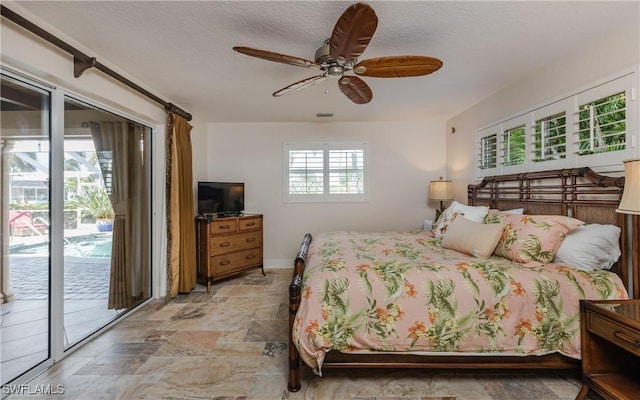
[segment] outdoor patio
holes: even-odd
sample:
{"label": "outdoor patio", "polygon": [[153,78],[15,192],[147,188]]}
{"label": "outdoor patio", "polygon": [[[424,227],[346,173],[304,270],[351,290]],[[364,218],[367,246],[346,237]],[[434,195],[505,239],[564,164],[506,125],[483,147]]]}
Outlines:
{"label": "outdoor patio", "polygon": [[[26,369],[47,358],[49,315],[49,256],[13,254],[10,252],[10,286],[14,295],[11,301],[0,305],[0,352],[2,356],[0,367],[2,384],[22,373]],[[73,344],[114,319],[118,313],[114,310],[107,309],[110,262],[108,258],[99,259],[93,258],[65,257],[64,284],[64,339],[65,347]],[[28,245],[27,241],[38,242],[37,238],[22,238],[22,243],[11,246]]]}

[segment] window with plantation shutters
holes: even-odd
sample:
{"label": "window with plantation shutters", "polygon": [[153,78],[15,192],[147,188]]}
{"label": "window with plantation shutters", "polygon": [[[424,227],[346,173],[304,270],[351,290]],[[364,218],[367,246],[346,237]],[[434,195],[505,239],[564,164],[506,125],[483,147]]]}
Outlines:
{"label": "window with plantation shutters", "polygon": [[583,155],[624,150],[626,147],[626,103],[625,92],[620,92],[590,102],[579,106],[578,117],[578,155]]}
{"label": "window with plantation shutters", "polygon": [[571,112],[575,119],[572,141],[574,154],[577,166],[616,166],[621,165],[624,159],[638,156],[638,118],[637,113],[638,107],[635,92],[637,81],[634,74],[630,74],[610,81],[578,94],[575,101],[576,109]]}
{"label": "window with plantation shutters", "polygon": [[480,149],[480,169],[486,169],[495,168],[497,165],[497,136],[498,135],[494,134],[489,136],[481,138]]}
{"label": "window with plantation shutters", "polygon": [[533,162],[539,162],[566,159],[566,112],[562,112],[539,119],[534,122],[533,133]]}
{"label": "window with plantation shutters", "polygon": [[490,127],[478,132],[476,136],[476,174],[477,178],[494,175],[498,173],[498,135],[500,127],[499,125]]}
{"label": "window with plantation shutters", "polygon": [[288,155],[288,192],[291,194],[323,194],[323,175],[324,171],[323,162],[324,158],[322,149],[310,149],[306,150],[289,150]]}
{"label": "window with plantation shutters", "polygon": [[622,170],[622,160],[640,156],[640,150],[637,143],[640,138],[638,131],[638,109],[635,91],[638,86],[636,69],[593,85],[589,88],[549,103],[479,130],[476,135],[476,179],[486,176],[561,168],[586,167],[605,171]]}
{"label": "window with plantation shutters", "polygon": [[364,149],[329,149],[328,154],[329,180],[329,194],[355,194],[360,195],[364,193]]}
{"label": "window with plantation shutters", "polygon": [[526,152],[525,125],[515,127],[506,129],[503,132],[501,140],[501,160],[502,165],[507,167],[525,164],[526,158]]}
{"label": "window with plantation shutters", "polygon": [[285,147],[286,168],[285,175],[285,201],[366,201],[366,145],[362,143],[287,143]]}

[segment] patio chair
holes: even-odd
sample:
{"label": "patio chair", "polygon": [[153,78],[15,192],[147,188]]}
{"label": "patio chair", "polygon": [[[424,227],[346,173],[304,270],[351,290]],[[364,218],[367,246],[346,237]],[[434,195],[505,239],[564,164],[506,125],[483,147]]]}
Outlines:
{"label": "patio chair", "polygon": [[11,210],[9,217],[9,230],[10,236],[25,236],[42,235],[46,233],[47,225],[44,223],[35,221],[29,211],[23,211]]}

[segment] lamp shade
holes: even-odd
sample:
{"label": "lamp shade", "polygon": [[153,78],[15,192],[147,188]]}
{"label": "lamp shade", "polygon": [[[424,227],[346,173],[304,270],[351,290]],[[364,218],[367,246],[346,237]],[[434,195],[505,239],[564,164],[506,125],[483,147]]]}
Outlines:
{"label": "lamp shade", "polygon": [[440,200],[440,201],[453,199],[452,190],[452,182],[443,180],[441,177],[439,181],[431,181],[429,187],[429,199],[432,200]]}
{"label": "lamp shade", "polygon": [[621,201],[616,212],[620,213],[640,215],[640,159],[624,160],[625,172],[625,184]]}

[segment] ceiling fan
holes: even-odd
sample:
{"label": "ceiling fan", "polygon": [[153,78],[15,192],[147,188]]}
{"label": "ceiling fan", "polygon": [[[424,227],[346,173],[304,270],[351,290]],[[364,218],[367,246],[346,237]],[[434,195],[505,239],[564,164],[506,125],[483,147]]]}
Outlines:
{"label": "ceiling fan", "polygon": [[373,97],[370,87],[361,79],[357,76],[344,74],[351,71],[361,76],[388,78],[397,77],[409,77],[426,75],[436,71],[442,67],[442,61],[436,58],[424,56],[395,56],[372,58],[358,62],[358,58],[364,51],[368,45],[376,29],[378,20],[374,11],[369,5],[362,3],[356,3],[347,8],[338,20],[329,39],[315,52],[315,62],[293,56],[247,47],[238,46],[232,48],[236,51],[246,55],[291,65],[320,70],[320,74],[294,83],[273,93],[274,97],[286,95],[311,86],[330,77],[338,79],[338,85],[340,90],[348,99],[357,104],[365,104],[371,101]]}

